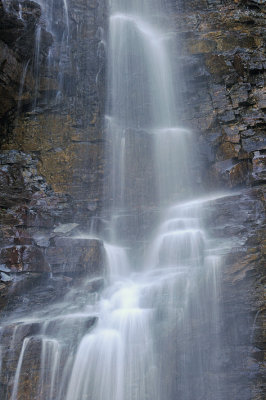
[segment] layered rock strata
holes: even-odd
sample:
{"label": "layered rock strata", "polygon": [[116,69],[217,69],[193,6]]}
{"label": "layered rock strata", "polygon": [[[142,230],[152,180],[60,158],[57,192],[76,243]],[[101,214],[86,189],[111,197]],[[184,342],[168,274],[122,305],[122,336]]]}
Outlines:
{"label": "layered rock strata", "polygon": [[[196,170],[199,187],[206,191],[232,191],[232,197],[226,197],[215,202],[206,226],[218,240],[229,240],[229,246],[224,253],[224,264],[222,268],[222,296],[220,300],[223,311],[223,321],[222,333],[226,354],[221,363],[220,376],[224,384],[223,397],[236,399],[262,399],[265,393],[263,382],[265,355],[265,174],[266,149],[265,132],[265,91],[264,87],[265,67],[264,41],[265,19],[265,5],[263,1],[196,1],[175,3],[174,26],[173,30],[182,44],[182,54],[183,73],[186,78],[186,85],[182,87],[184,103],[180,105],[184,124],[194,130],[198,144],[200,160]],[[226,371],[231,370],[230,378]]]}
{"label": "layered rock strata", "polygon": [[[68,18],[65,14],[63,1],[55,7],[50,1],[41,6],[33,1],[0,1],[0,55],[0,69],[1,169],[1,221],[2,239],[0,247],[0,289],[1,307],[8,301],[10,308],[20,295],[34,288],[51,284],[50,277],[61,276],[62,284],[56,279],[53,296],[47,295],[47,302],[65,292],[75,276],[79,277],[82,273],[103,271],[102,243],[85,238],[77,244],[77,240],[70,238],[88,229],[91,216],[97,214],[100,207],[103,168],[102,111],[102,92],[104,85],[104,52],[101,26],[103,22],[103,10],[97,1],[68,1]],[[63,292],[56,289],[58,285],[63,287],[64,279],[66,284]]]}
{"label": "layered rock strata", "polygon": [[[18,1],[13,1],[7,12],[0,0],[0,107],[1,131],[0,186],[1,225],[0,274],[0,301],[7,314],[14,308],[23,314],[29,309],[53,302],[66,293],[71,285],[79,285],[84,271],[92,276],[103,275],[103,242],[86,238],[83,233],[88,229],[92,216],[97,218],[103,201],[103,171],[107,160],[104,152],[103,117],[104,89],[104,50],[105,2],[78,0],[68,1],[69,27],[67,32],[63,4],[52,10],[53,18],[49,27],[53,33],[47,32],[47,23],[38,4],[31,1],[23,1],[21,10]],[[185,127],[193,128],[199,155],[198,165],[194,165],[196,192],[223,190],[232,192],[231,196],[216,200],[207,212],[206,225],[216,240],[230,240],[225,250],[220,303],[223,311],[222,341],[226,350],[218,373],[223,386],[213,397],[253,400],[263,400],[263,362],[265,358],[265,302],[264,294],[265,274],[265,238],[264,233],[265,193],[264,80],[265,60],[263,52],[263,35],[265,15],[265,6],[261,0],[208,0],[178,1],[168,0],[173,19],[169,30],[174,39],[173,52],[185,78],[181,88],[183,101],[178,111]],[[6,374],[1,377],[1,384],[7,394],[11,388],[8,378],[14,372],[23,338],[38,332],[38,327],[22,328],[13,357],[5,366]],[[38,375],[38,364],[33,373],[32,385],[23,398],[31,398]],[[36,35],[38,31],[41,39],[38,54],[38,70],[36,70]],[[92,293],[100,290],[102,282],[96,281],[88,288]],[[38,342],[33,345],[33,354],[38,352]],[[22,381],[29,379],[27,373]]]}

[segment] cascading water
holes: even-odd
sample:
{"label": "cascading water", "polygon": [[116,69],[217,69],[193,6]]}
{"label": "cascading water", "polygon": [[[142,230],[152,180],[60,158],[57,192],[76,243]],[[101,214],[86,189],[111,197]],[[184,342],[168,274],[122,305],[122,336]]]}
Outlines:
{"label": "cascading water", "polygon": [[[178,204],[173,203],[192,192],[187,157],[192,137],[190,131],[178,125],[176,96],[171,65],[168,36],[161,26],[164,15],[162,2],[124,1],[112,0],[110,6],[108,61],[108,113],[106,130],[111,142],[111,171],[106,180],[110,202],[106,207],[110,215],[109,235],[105,239],[112,243],[105,245],[109,267],[110,285],[105,291],[99,305],[99,320],[97,328],[83,338],[76,355],[67,394],[67,400],[92,399],[134,400],[174,398],[179,393],[183,399],[195,399],[195,388],[191,389],[189,375],[195,362],[198,392],[202,396],[207,393],[206,378],[207,368],[202,342],[202,327],[198,326],[199,338],[193,338],[193,324],[199,318],[204,329],[208,329],[207,337],[217,334],[217,306],[219,258],[208,254],[210,245],[201,225],[200,214],[201,202]],[[159,227],[140,240],[133,241],[119,229],[128,217],[148,206],[153,206]],[[141,191],[136,194],[141,199],[136,202],[136,195],[128,194],[138,179],[141,179]],[[140,178],[135,171],[143,166],[143,159],[149,159],[151,174],[145,169]],[[140,148],[148,136],[149,147]],[[176,359],[169,348],[169,339],[176,354]],[[139,241],[146,244],[144,251],[140,249]],[[152,202],[148,195],[151,189],[154,196]],[[138,225],[134,236],[138,236]]]}
{"label": "cascading water", "polygon": [[[57,78],[58,84],[58,89],[55,100],[58,104],[62,98],[62,89],[66,67],[70,61],[69,60],[69,46],[68,42],[69,38],[69,21],[68,0],[63,0],[59,3],[53,0],[44,1],[42,0],[38,0],[38,2],[42,8],[43,13],[43,17],[46,22],[46,29],[50,32],[56,37],[60,47],[59,49],[54,46],[50,49],[48,56],[48,76],[51,72],[50,69],[52,64],[59,55],[59,60],[56,61],[59,63],[59,69]],[[58,29],[57,24],[58,22],[56,17],[55,19],[55,11],[58,6],[63,9],[63,28]],[[38,40],[38,45],[40,46],[41,37],[38,39],[36,35],[36,41]],[[40,90],[39,89],[37,81],[36,91]]]}
{"label": "cascading water", "polygon": [[40,78],[39,74],[40,54],[40,50],[41,30],[41,26],[37,26],[36,30],[35,39],[34,59],[33,69],[36,83],[35,84],[35,91],[34,96],[33,109],[35,109],[37,104],[37,99],[39,87],[39,82]]}
{"label": "cascading water", "polygon": [[19,116],[21,109],[21,105],[23,93],[24,86],[27,72],[30,60],[28,60],[25,64],[23,68],[23,72],[21,78],[19,91],[18,102],[17,115]]}
{"label": "cascading water", "polygon": [[[63,302],[24,320],[12,321],[17,327],[13,332],[13,341],[28,326],[38,326],[38,336],[32,332],[23,342],[15,374],[11,399],[16,400],[20,389],[20,379],[23,369],[31,365],[26,355],[32,346],[37,347],[40,357],[40,376],[31,398],[42,400],[160,400],[179,398],[183,400],[210,399],[211,393],[218,390],[219,383],[215,374],[215,361],[219,356],[219,316],[217,299],[219,292],[219,252],[204,230],[202,219],[205,207],[211,199],[191,200],[191,174],[187,160],[193,138],[191,132],[178,123],[177,93],[171,58],[171,37],[164,26],[166,18],[163,0],[110,0],[110,9],[108,52],[108,89],[106,130],[111,146],[109,157],[111,169],[106,178],[106,196],[109,200],[104,210],[104,217],[110,221],[102,235],[105,245],[108,274],[106,287],[98,300],[86,294],[88,279],[78,291],[69,293]],[[143,235],[139,235],[139,225],[144,224],[141,215],[149,211],[149,229]],[[91,332],[90,327],[97,317],[97,323]],[[132,234],[125,233],[125,225]]]}
{"label": "cascading water", "polygon": [[[40,95],[40,84],[41,72],[40,68],[42,60],[41,48],[43,41],[43,31],[44,25],[48,32],[52,33],[56,40],[51,47],[47,58],[46,73],[48,77],[52,77],[53,74],[52,69],[53,64],[59,64],[59,70],[54,78],[57,80],[58,85],[58,89],[55,95],[55,99],[49,97],[46,101],[60,103],[62,100],[62,90],[66,71],[70,63],[70,56],[69,37],[70,33],[69,22],[69,17],[68,0],[37,0],[36,2],[42,7],[42,16],[35,29],[35,40],[33,60],[29,59],[22,73],[19,92],[18,115],[21,110],[22,97],[26,75],[31,66],[31,68],[35,83],[33,105],[33,110],[37,111],[38,103]],[[21,21],[25,23],[23,15],[23,6],[29,4],[23,0],[18,0],[18,7],[15,7],[11,0],[5,0],[3,3],[4,9],[8,12],[12,11],[12,13],[16,14]],[[58,25],[58,16],[62,14],[62,24]],[[49,83],[46,88],[48,93],[50,88],[49,89]]]}

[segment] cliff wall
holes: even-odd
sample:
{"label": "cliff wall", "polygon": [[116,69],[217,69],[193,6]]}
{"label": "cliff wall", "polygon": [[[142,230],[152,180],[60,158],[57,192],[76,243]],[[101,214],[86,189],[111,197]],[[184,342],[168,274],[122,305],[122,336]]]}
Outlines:
{"label": "cliff wall", "polygon": [[[68,25],[65,19],[63,4],[53,9],[49,28],[39,5],[31,1],[23,1],[21,11],[17,0],[8,11],[0,0],[0,108],[1,130],[0,183],[1,242],[0,247],[0,304],[3,316],[15,308],[24,311],[54,301],[65,293],[71,285],[79,283],[83,273],[102,274],[102,242],[85,239],[77,240],[72,238],[88,230],[92,221],[97,221],[103,200],[103,173],[107,162],[104,150],[103,114],[105,93],[105,53],[104,49],[107,9],[104,1],[88,0],[68,0]],[[265,6],[261,0],[239,1],[201,0],[181,1],[167,0],[172,19],[169,29],[175,38],[173,47],[178,65],[185,79],[181,89],[183,100],[177,111],[184,125],[193,129],[199,156],[197,165],[193,164],[196,190],[200,193],[208,191],[232,191],[230,196],[215,201],[207,212],[206,225],[215,240],[230,240],[230,246],[225,250],[220,301],[223,312],[222,335],[226,351],[220,363],[219,376],[224,384],[216,397],[246,400],[263,400],[263,362],[265,358],[265,300],[264,296],[266,239],[264,235],[265,191],[265,121],[263,115],[265,110],[263,37],[265,16]],[[5,378],[1,378],[3,386],[8,387]],[[39,31],[40,42],[35,41]],[[98,285],[90,290],[99,290]]]}
{"label": "cliff wall", "polygon": [[[102,132],[104,76],[104,56],[102,27],[105,23],[103,2],[81,0],[68,2],[68,20],[65,15],[63,3],[46,2],[43,10],[37,2],[29,1],[0,2],[0,58],[0,71],[1,167],[0,172],[1,200],[1,239],[0,252],[1,274],[0,293],[1,305],[18,301],[20,295],[37,286],[47,285],[47,278],[52,273],[62,277],[63,281],[55,286],[46,301],[54,300],[56,294],[62,294],[59,288],[71,281],[68,275],[80,274],[94,268],[96,254],[100,252],[101,244],[88,240],[78,244],[70,240],[59,240],[60,235],[65,237],[89,229],[92,216],[96,216],[101,206],[104,157]],[[70,252],[69,247],[76,249]]]}
{"label": "cliff wall", "polygon": [[[198,143],[198,152],[200,157],[198,183],[206,191],[231,191],[232,196],[214,201],[214,209],[208,210],[209,216],[206,221],[210,233],[219,240],[229,240],[230,244],[229,249],[224,252],[224,264],[222,268],[222,294],[220,300],[223,313],[222,337],[225,350],[224,358],[221,362],[220,377],[224,383],[222,391],[224,398],[241,399],[262,399],[265,394],[263,382],[265,355],[265,182],[266,143],[265,138],[265,88],[264,84],[265,70],[264,38],[265,24],[265,1],[212,1],[196,0],[181,2],[174,2],[174,31],[180,41],[183,54],[181,61],[186,82],[183,88],[183,122],[195,131]],[[219,391],[215,394],[219,399]]]}

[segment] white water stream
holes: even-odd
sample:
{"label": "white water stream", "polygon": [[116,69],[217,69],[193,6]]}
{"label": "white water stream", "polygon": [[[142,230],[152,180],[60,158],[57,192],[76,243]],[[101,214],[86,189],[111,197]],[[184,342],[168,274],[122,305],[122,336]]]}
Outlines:
{"label": "white water stream", "polygon": [[[202,215],[210,199],[191,200],[192,185],[188,160],[193,134],[179,124],[177,116],[178,83],[174,78],[174,66],[171,57],[171,37],[164,26],[167,22],[163,0],[110,0],[108,56],[108,89],[106,133],[111,142],[110,169],[105,181],[110,200],[104,212],[110,216],[109,234],[104,236],[109,283],[98,300],[86,295],[87,280],[78,291],[69,293],[64,302],[43,313],[21,322],[21,328],[33,323],[40,325],[42,333],[24,340],[14,379],[12,400],[16,400],[28,345],[33,339],[40,342],[41,373],[38,385],[38,400],[171,400],[175,399],[190,400],[209,398],[208,393],[220,384],[212,374],[216,356],[219,352],[218,328],[219,312],[217,301],[219,294],[219,268],[220,258],[202,224]],[[138,237],[138,226],[129,228],[135,232],[134,240],[122,233],[118,222],[146,207],[154,211],[151,226],[158,226],[143,237]],[[90,330],[89,321],[94,317],[99,318],[95,328]]]}

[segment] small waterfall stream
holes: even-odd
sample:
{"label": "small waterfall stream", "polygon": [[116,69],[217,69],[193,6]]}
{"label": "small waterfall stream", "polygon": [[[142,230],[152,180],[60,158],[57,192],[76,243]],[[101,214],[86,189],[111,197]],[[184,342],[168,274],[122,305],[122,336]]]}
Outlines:
{"label": "small waterfall stream", "polygon": [[[32,109],[34,112],[38,111],[38,102],[40,97],[41,69],[40,69],[43,59],[41,52],[41,48],[43,43],[43,27],[56,38],[49,51],[46,62],[47,74],[50,78],[53,74],[52,70],[53,64],[59,63],[59,69],[54,77],[58,84],[58,89],[56,94],[52,98],[48,97],[47,101],[51,103],[55,101],[57,105],[62,101],[62,90],[66,71],[70,63],[69,30],[69,17],[68,0],[35,0],[41,7],[42,11],[42,15],[35,28],[35,39],[33,55],[33,59],[28,60],[22,73],[19,94],[18,110],[17,113],[20,114],[21,110],[23,89],[28,70],[31,68],[35,84],[33,96]],[[12,13],[17,14],[19,19],[25,24],[23,13],[23,7],[29,4],[23,0],[19,0],[18,4],[14,7],[15,3],[13,4],[11,0],[5,0],[3,3],[4,8],[7,12],[12,11]],[[58,21],[60,13],[62,17],[62,21],[59,25]],[[48,92],[52,83],[48,83],[46,88]]]}
{"label": "small waterfall stream", "polygon": [[[48,400],[167,400],[179,398],[183,400],[207,399],[220,384],[214,372],[216,359],[219,355],[219,268],[220,264],[219,247],[208,236],[203,223],[204,211],[213,198],[193,199],[191,174],[188,157],[193,141],[193,134],[178,121],[178,83],[174,78],[174,66],[171,57],[171,37],[166,30],[167,18],[162,0],[110,0],[108,56],[108,89],[106,131],[111,143],[110,170],[106,175],[106,185],[109,201],[105,206],[104,213],[109,219],[108,229],[102,234],[107,262],[107,284],[99,299],[87,294],[89,279],[85,279],[78,292],[73,290],[62,302],[22,320],[11,322],[17,325],[10,340],[16,340],[20,330],[33,326],[38,327],[39,334],[30,333],[23,343],[15,373],[11,400],[18,399],[21,371],[33,365],[27,356],[34,345],[40,355],[40,374],[31,399]],[[130,223],[126,218],[146,209],[151,211],[149,234],[139,238],[139,225],[130,227],[134,238],[124,235],[121,225]],[[66,12],[68,3],[64,1]]]}

